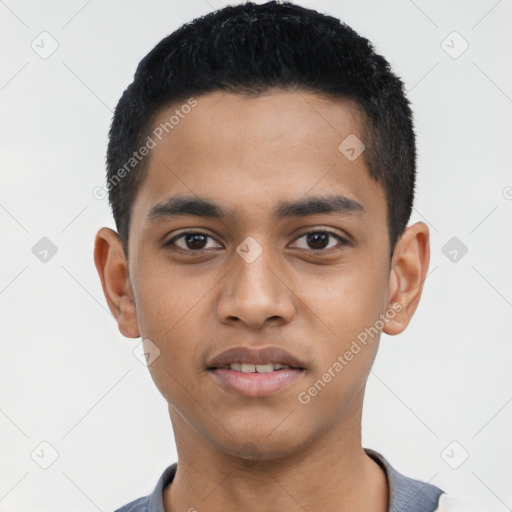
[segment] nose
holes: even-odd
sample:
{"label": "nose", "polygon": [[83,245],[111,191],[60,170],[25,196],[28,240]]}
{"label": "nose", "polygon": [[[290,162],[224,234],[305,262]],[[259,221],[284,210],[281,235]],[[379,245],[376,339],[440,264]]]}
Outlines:
{"label": "nose", "polygon": [[233,254],[234,264],[226,276],[217,305],[217,313],[220,321],[224,323],[242,322],[248,327],[255,329],[263,327],[266,322],[287,323],[293,318],[296,308],[295,297],[292,291],[285,282],[283,273],[276,258],[272,258],[272,249],[265,248],[256,260],[249,262],[240,257],[238,253]]}

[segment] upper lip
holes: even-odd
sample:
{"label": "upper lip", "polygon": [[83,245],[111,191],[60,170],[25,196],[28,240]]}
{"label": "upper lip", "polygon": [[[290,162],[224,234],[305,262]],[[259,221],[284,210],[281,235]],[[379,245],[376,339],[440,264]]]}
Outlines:
{"label": "upper lip", "polygon": [[253,364],[257,365],[270,363],[286,365],[298,369],[304,369],[304,365],[300,360],[281,348],[276,346],[269,346],[261,348],[251,348],[244,346],[235,346],[211,357],[207,363],[207,369],[228,368],[231,363],[240,363]]}

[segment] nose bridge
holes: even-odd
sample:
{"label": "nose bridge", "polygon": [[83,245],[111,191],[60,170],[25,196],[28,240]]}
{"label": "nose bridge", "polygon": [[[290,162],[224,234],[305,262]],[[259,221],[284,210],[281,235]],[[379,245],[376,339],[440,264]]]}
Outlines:
{"label": "nose bridge", "polygon": [[235,280],[239,293],[252,295],[257,292],[262,292],[267,295],[271,295],[275,292],[276,268],[276,259],[272,254],[272,250],[267,243],[264,250],[261,246],[261,252],[253,260],[250,256],[251,252],[256,250],[249,242],[240,244],[237,252],[239,260],[235,260],[233,268],[236,275]]}
{"label": "nose bridge", "polygon": [[227,281],[219,301],[219,317],[224,320],[236,318],[254,327],[260,326],[266,319],[274,317],[281,317],[288,321],[293,313],[294,307],[290,292],[278,276],[279,272],[279,259],[268,239],[264,242],[261,236],[257,242],[253,237],[249,237],[237,247],[232,268],[226,277]]}

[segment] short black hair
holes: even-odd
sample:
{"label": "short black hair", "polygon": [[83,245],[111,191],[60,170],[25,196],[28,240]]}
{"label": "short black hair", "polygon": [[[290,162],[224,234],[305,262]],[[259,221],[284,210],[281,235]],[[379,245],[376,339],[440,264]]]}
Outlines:
{"label": "short black hair", "polygon": [[412,114],[402,81],[394,74],[385,58],[376,53],[372,43],[337,18],[287,2],[271,1],[260,5],[249,2],[215,11],[185,24],[157,44],[139,63],[132,83],[127,87],[117,105],[110,128],[107,155],[107,188],[115,222],[127,257],[131,206],[146,173],[147,159],[141,158],[136,151],[147,141],[152,121],[163,108],[177,102],[190,102],[190,98],[216,91],[255,95],[278,89],[315,93],[329,99],[347,99],[355,101],[363,121],[363,141],[366,147],[363,154],[369,173],[384,189],[387,200],[387,221],[392,256],[396,242],[405,229],[410,218],[414,196],[416,157],[415,137]]}

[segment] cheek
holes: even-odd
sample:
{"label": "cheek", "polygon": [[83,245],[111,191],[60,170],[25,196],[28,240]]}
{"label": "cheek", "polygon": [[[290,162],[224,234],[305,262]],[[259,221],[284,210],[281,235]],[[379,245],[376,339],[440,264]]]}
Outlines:
{"label": "cheek", "polygon": [[[159,336],[156,331],[161,325],[151,331],[150,338],[158,348],[159,354],[149,366],[147,367],[156,386],[167,402],[174,405],[180,410],[195,407],[192,397],[198,398],[198,392],[201,388],[201,382],[205,377],[202,359],[198,356],[201,352],[201,336],[196,333],[184,322],[177,325],[169,332],[159,330],[163,333]],[[193,318],[190,324],[194,323]]]}
{"label": "cheek", "polygon": [[357,264],[350,265],[314,286],[304,286],[302,290],[304,301],[315,314],[311,318],[318,327],[316,334],[318,338],[315,348],[317,362],[303,391],[302,402],[298,396],[299,403],[320,415],[328,417],[333,421],[341,416],[362,390],[376,355],[382,326],[375,327],[384,309],[386,285],[384,263],[361,261]]}
{"label": "cheek", "polygon": [[[386,289],[387,281],[384,267],[382,263],[368,261],[332,272],[319,279],[318,276],[308,281],[302,277],[298,294],[314,314],[315,321],[321,329],[322,335],[331,340],[338,340],[338,348],[342,348],[343,344],[357,336],[361,331],[374,325],[385,309]],[[327,346],[333,345],[329,342]]]}
{"label": "cheek", "polygon": [[137,317],[142,336],[163,340],[183,328],[183,323],[187,323],[189,328],[197,324],[190,321],[193,316],[199,300],[207,293],[208,289],[201,279],[186,276],[185,272],[173,267],[161,257],[151,257],[141,252],[138,256],[138,266],[134,269],[137,310]]}
{"label": "cheek", "polygon": [[158,356],[148,367],[155,384],[165,398],[171,400],[170,394],[174,394],[180,385],[190,388],[194,384],[191,373],[199,373],[202,367],[199,357],[205,334],[204,306],[200,299],[204,294],[204,290],[194,289],[193,282],[187,281],[187,287],[173,275],[156,272],[156,268],[151,274],[140,280],[137,289],[137,318],[142,338],[150,340],[157,348]]}

